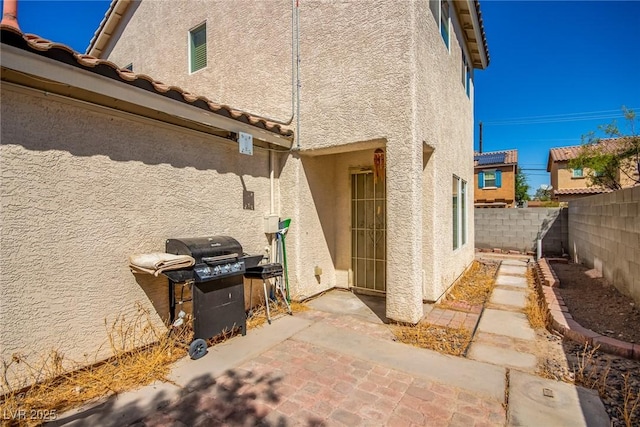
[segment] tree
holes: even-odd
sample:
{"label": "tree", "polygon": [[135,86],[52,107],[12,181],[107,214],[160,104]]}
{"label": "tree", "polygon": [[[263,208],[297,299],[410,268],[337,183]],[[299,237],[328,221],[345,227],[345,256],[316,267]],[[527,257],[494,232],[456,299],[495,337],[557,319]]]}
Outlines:
{"label": "tree", "polygon": [[552,187],[548,185],[541,185],[536,191],[535,195],[534,196],[534,200],[541,201],[550,201],[551,199],[551,193]]}
{"label": "tree", "polygon": [[634,111],[623,106],[622,109],[628,130],[626,134],[621,131],[615,120],[611,124],[599,126],[599,130],[607,137],[599,139],[593,131],[582,137],[583,143],[578,157],[569,162],[569,168],[582,169],[588,181],[588,185],[617,190],[623,188],[624,184],[640,185],[640,137],[637,132],[637,124],[638,120]]}
{"label": "tree", "polygon": [[527,184],[526,177],[519,166],[517,172],[515,179],[515,196],[517,204],[520,205],[522,202],[530,200],[528,193],[530,186]]}

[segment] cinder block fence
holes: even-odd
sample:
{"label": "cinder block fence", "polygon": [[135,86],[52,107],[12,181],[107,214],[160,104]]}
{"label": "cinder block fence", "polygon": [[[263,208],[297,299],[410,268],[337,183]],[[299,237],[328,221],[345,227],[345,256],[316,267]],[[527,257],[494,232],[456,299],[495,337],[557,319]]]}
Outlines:
{"label": "cinder block fence", "polygon": [[640,185],[615,192],[578,199],[569,203],[569,249],[572,260],[599,270],[605,278],[623,293],[633,298],[640,305]]}
{"label": "cinder block fence", "polygon": [[567,208],[529,208],[507,209],[497,209],[475,208],[475,248],[499,248],[505,250],[516,250],[522,252],[535,252],[537,247],[537,240],[542,238],[542,252],[546,256],[567,254],[568,246]]}

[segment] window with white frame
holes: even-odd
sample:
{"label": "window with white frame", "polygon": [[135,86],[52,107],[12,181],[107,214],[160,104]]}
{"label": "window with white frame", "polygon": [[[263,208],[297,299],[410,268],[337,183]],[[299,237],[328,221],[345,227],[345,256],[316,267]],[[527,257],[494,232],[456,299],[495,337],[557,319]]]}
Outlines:
{"label": "window with white frame", "polygon": [[449,51],[450,35],[450,16],[449,5],[447,0],[430,0],[429,2],[431,10],[435,19],[439,29],[444,42]]}
{"label": "window with white frame", "polygon": [[453,248],[454,250],[466,244],[467,232],[467,203],[466,199],[467,193],[467,182],[454,175],[452,181],[452,228],[453,232],[452,236],[453,240]]}
{"label": "window with white frame", "polygon": [[207,49],[206,26],[206,22],[189,31],[189,49],[190,71],[192,73],[206,67],[207,63]]}
{"label": "window with white frame", "polygon": [[582,178],[583,176],[583,169],[581,168],[574,168],[572,171],[572,177],[575,178]]}

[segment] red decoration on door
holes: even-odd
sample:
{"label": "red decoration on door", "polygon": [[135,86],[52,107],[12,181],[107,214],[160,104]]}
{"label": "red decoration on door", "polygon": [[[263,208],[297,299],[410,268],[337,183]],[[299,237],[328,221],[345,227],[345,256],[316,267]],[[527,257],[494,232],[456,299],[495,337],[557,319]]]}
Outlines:
{"label": "red decoration on door", "polygon": [[374,153],[374,183],[378,183],[378,178],[382,180],[384,179],[385,165],[384,151],[381,149],[376,149]]}

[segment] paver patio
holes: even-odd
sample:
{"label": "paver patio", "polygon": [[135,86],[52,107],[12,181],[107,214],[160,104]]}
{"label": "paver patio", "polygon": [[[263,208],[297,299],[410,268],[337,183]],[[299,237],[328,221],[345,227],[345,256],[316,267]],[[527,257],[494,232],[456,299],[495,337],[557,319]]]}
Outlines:
{"label": "paver patio", "polygon": [[[542,379],[522,383],[528,390],[515,390],[506,380],[509,368],[529,366],[530,361],[525,353],[521,359],[508,356],[526,352],[531,341],[519,316],[515,325],[511,316],[521,314],[491,309],[483,313],[475,339],[477,360],[449,356],[395,342],[392,334],[381,318],[379,308],[348,292],[335,291],[311,303],[312,310],[278,319],[272,324],[249,332],[246,337],[237,337],[209,349],[209,353],[197,361],[184,359],[175,366],[167,383],[158,383],[69,412],[50,425],[107,426],[255,426],[477,426],[536,425],[537,420],[527,408],[533,404],[539,405],[538,412],[549,408],[562,411],[555,424],[553,415],[544,419],[551,426],[561,426],[565,419],[577,419],[575,425],[607,425],[605,411],[597,397],[571,385],[556,385],[553,381]],[[431,317],[449,325],[477,322],[479,311],[434,310]],[[550,389],[556,393],[553,399],[541,398],[543,391]],[[581,408],[581,399],[591,405],[587,414]],[[504,401],[507,394],[518,396],[512,403]],[[513,336],[513,325],[518,333]]]}

